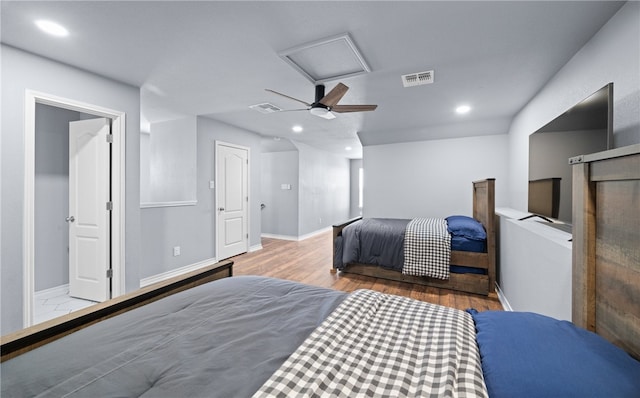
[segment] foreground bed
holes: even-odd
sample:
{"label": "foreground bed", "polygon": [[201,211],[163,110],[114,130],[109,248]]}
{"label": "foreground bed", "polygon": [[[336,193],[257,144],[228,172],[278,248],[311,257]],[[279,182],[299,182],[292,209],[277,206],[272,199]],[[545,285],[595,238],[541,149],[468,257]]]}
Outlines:
{"label": "foreground bed", "polygon": [[94,325],[2,363],[2,397],[46,396],[85,397],[134,397],[147,396],[184,397],[359,396],[456,396],[479,397],[550,396],[600,396],[633,397],[640,389],[640,363],[598,336],[562,322],[534,314],[491,311],[481,313],[467,312],[397,296],[366,290],[348,293],[265,277],[242,276],[222,279],[187,290]]}
{"label": "foreground bed", "polygon": [[2,396],[184,396],[195,397],[300,396],[329,395],[342,396],[425,396],[558,397],[637,397],[640,390],[640,363],[625,352],[640,358],[640,315],[637,303],[640,295],[638,228],[640,221],[640,145],[634,151],[618,151],[615,158],[601,156],[574,167],[576,212],[582,214],[574,226],[574,322],[612,340],[618,348],[600,336],[566,322],[534,314],[497,311],[467,312],[366,290],[348,293],[261,277],[239,277],[227,278],[186,290],[89,327],[2,363]]}
{"label": "foreground bed", "polygon": [[[333,226],[334,250],[334,262],[332,270],[406,282],[485,295],[495,291],[496,265],[495,193],[495,179],[487,179],[473,182],[473,213],[468,221],[475,221],[476,226],[464,221],[464,217],[456,216],[447,221],[450,227],[454,221],[462,229],[451,230],[450,273],[446,279],[438,279],[433,277],[409,275],[403,273],[404,257],[405,227],[410,220],[380,219],[367,219],[355,218],[344,223]],[[369,233],[369,243],[364,238],[357,240],[351,236],[365,236]],[[358,232],[353,232],[353,228],[359,228]],[[381,228],[380,232],[371,228]]]}

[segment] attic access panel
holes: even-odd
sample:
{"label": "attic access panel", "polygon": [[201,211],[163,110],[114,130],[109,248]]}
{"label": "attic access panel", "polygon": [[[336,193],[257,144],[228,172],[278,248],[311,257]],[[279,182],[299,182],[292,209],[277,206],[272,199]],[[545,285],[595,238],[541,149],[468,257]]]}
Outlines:
{"label": "attic access panel", "polygon": [[370,72],[370,68],[347,33],[327,38],[297,46],[280,52],[279,56],[314,84],[350,77]]}

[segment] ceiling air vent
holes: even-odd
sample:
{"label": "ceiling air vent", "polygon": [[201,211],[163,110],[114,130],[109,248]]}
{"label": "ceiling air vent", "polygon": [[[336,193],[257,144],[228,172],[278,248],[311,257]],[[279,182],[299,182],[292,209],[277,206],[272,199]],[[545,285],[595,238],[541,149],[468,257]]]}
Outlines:
{"label": "ceiling air vent", "polygon": [[282,111],[282,108],[280,108],[270,103],[260,103],[262,104],[258,104],[249,106],[249,108],[250,108],[264,114],[268,114],[276,112]]}
{"label": "ceiling air vent", "polygon": [[431,71],[427,71],[415,73],[404,75],[402,77],[403,87],[409,87],[421,85],[429,84],[433,83],[434,79],[434,72],[432,69]]}

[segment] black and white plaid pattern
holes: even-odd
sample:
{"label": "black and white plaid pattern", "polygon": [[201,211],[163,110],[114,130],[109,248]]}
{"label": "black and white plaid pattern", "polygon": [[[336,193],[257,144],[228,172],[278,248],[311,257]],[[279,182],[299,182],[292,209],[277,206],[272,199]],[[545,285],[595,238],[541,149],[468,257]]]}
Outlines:
{"label": "black and white plaid pattern", "polygon": [[253,397],[481,397],[488,396],[482,373],[479,353],[475,338],[475,327],[471,316],[463,311],[397,296],[366,290],[358,290],[350,295],[302,344],[257,392]]}
{"label": "black and white plaid pattern", "polygon": [[447,228],[447,223],[445,219],[429,218],[417,218],[411,220],[407,225],[405,233],[403,274],[418,276],[426,276],[444,280],[449,279],[449,272],[451,248],[451,237]]}

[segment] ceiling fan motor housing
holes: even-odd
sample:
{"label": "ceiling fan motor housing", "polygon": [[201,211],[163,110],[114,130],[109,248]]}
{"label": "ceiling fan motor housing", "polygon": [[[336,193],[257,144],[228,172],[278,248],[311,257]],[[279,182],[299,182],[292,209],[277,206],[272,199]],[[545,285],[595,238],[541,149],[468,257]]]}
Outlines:
{"label": "ceiling fan motor housing", "polygon": [[315,98],[314,105],[315,105],[319,104],[321,99],[325,96],[325,86],[321,84],[319,84],[315,86]]}

